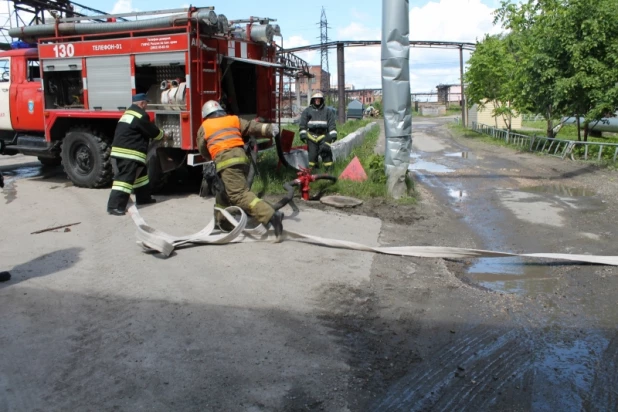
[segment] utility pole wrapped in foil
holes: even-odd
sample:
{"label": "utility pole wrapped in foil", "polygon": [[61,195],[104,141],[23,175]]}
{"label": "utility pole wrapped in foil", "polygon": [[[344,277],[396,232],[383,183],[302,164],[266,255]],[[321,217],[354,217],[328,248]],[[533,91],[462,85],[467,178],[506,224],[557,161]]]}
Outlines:
{"label": "utility pole wrapped in foil", "polygon": [[411,98],[409,76],[409,0],[383,0],[382,31],[381,51],[383,103],[385,134],[385,170],[387,177],[388,192],[395,198],[399,198],[407,194],[407,177],[412,143],[411,132],[412,127],[411,118]]}

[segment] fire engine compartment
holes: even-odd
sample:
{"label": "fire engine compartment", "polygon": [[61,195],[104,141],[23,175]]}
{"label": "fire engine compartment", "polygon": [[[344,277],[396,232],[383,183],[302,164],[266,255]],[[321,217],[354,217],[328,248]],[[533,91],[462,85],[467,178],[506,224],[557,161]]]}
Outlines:
{"label": "fire engine compartment", "polygon": [[257,101],[258,97],[257,86],[257,69],[256,65],[237,61],[225,60],[221,68],[222,73],[221,96],[221,102],[224,108],[231,113],[243,117],[249,118],[256,117],[257,113]]}
{"label": "fire engine compartment", "polygon": [[15,33],[24,38],[38,37],[43,89],[46,129],[58,139],[62,136],[62,127],[54,128],[56,119],[77,118],[107,119],[111,121],[131,104],[131,95],[138,93],[146,93],[150,101],[148,109],[158,126],[173,133],[174,141],[166,147],[195,150],[194,138],[201,123],[201,105],[209,100],[218,100],[229,113],[248,119],[260,118],[271,123],[277,119],[277,71],[284,67],[275,64],[276,48],[272,37],[281,35],[276,25],[272,26],[269,18],[262,19],[253,17],[228,23],[224,15],[215,16],[211,8],[200,9],[188,8],[183,13],[133,22],[126,21],[119,23],[108,17],[107,22],[75,23],[59,20],[57,25],[43,25],[34,29],[26,28]]}
{"label": "fire engine compartment", "polygon": [[[150,101],[147,111],[156,124],[173,135],[173,141],[159,141],[148,151],[148,172],[152,182],[160,182],[162,174],[180,167],[197,165],[204,161],[197,153],[196,134],[202,122],[201,106],[209,100],[218,100],[229,113],[248,119],[259,119],[265,122],[276,122],[280,115],[282,77],[292,75],[296,71],[309,72],[305,61],[278,56],[273,36],[281,36],[279,26],[271,24],[275,19],[254,17],[230,21],[223,15],[214,13],[214,7],[189,8],[130,13],[114,15],[56,17],[53,23],[9,29],[11,37],[20,39],[30,47],[37,42],[37,54],[32,50],[32,62],[28,63],[28,86],[15,85],[23,88],[29,111],[38,110],[41,115],[39,124],[32,126],[39,135],[37,139],[44,143],[46,155],[58,157],[57,148],[62,147],[62,162],[69,177],[76,185],[86,187],[101,187],[109,183],[111,173],[101,141],[110,144],[119,118],[130,105],[133,94],[145,93]],[[273,146],[273,139],[268,135],[267,142],[258,142],[260,150]],[[34,100],[25,92],[37,91]],[[135,17],[134,21],[125,18]]]}
{"label": "fire engine compartment", "polygon": [[45,109],[69,109],[84,108],[84,103],[83,84],[81,70],[62,70],[58,71],[50,70],[43,73],[44,105]]}

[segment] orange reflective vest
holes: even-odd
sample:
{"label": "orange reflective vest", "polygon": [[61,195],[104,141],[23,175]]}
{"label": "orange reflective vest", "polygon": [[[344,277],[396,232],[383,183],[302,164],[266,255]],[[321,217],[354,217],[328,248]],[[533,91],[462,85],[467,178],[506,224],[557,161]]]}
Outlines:
{"label": "orange reflective vest", "polygon": [[240,127],[240,121],[238,117],[230,115],[222,117],[207,119],[202,124],[204,131],[204,136],[207,148],[213,160],[219,152],[232,148],[244,146],[244,141],[241,134]]}

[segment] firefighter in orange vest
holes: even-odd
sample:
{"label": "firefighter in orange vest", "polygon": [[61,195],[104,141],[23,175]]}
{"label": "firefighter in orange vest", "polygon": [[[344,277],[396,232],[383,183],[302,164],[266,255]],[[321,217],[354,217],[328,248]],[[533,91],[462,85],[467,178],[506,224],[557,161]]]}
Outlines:
{"label": "firefighter in orange vest", "polygon": [[[205,103],[202,108],[202,116],[204,120],[198,131],[197,142],[201,154],[214,160],[216,171],[225,189],[216,193],[216,206],[220,208],[231,206],[238,206],[248,214],[267,227],[273,227],[276,236],[279,240],[283,230],[282,221],[284,216],[282,212],[275,211],[271,205],[256,196],[248,187],[247,176],[249,169],[250,161],[244,149],[244,136],[274,137],[280,132],[277,124],[267,124],[254,121],[247,121],[234,115],[228,115],[217,101],[212,100]],[[217,219],[221,226],[222,218],[219,213],[215,213]]]}

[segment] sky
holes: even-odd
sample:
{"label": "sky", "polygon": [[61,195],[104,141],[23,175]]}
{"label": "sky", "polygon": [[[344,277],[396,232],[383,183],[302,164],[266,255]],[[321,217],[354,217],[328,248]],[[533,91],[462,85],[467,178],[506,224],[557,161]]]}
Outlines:
{"label": "sky", "polygon": [[[268,1],[242,0],[213,0],[206,3],[201,1],[193,6],[214,6],[216,13],[223,14],[230,20],[253,16],[277,19],[283,35],[282,43],[285,48],[319,43],[321,9],[325,10],[329,28],[328,35],[330,40],[381,40],[382,2],[375,0],[339,0],[323,1],[274,0]],[[493,26],[492,12],[499,6],[499,0],[410,0],[410,40],[424,40],[474,42],[482,39],[486,33],[499,33],[501,28]],[[412,92],[433,92],[438,84],[459,84],[459,50],[449,50],[410,48],[410,72]],[[346,84],[353,84],[355,88],[381,88],[380,46],[355,48],[345,48]],[[108,12],[119,13],[134,11],[160,10],[187,7],[189,3],[185,0],[77,0],[78,3]],[[299,56],[312,64],[320,64],[320,52],[300,52]],[[332,81],[336,83],[336,53],[333,49],[329,54],[329,65]],[[0,9],[0,21],[6,21],[7,2],[3,0]],[[469,58],[469,53],[464,51],[464,59]]]}

